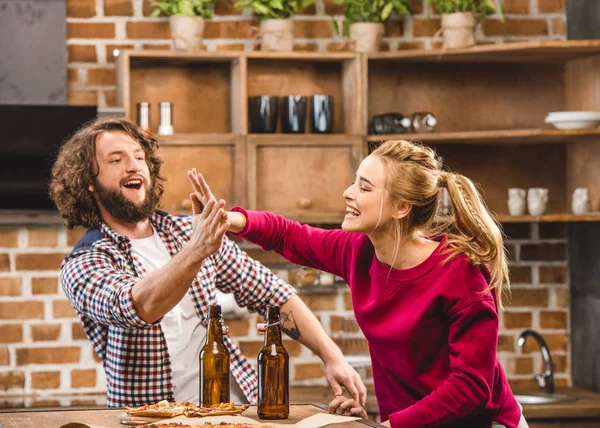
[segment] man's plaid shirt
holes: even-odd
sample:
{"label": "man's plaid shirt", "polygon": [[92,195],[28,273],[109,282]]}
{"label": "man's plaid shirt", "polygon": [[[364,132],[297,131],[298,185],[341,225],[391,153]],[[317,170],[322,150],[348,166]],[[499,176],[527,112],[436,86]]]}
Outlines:
{"label": "man's plaid shirt", "polygon": [[[81,320],[85,331],[98,355],[102,360],[107,380],[107,403],[109,407],[138,406],[163,400],[174,400],[170,359],[165,338],[160,327],[160,320],[149,325],[137,316],[131,297],[132,286],[147,274],[141,262],[132,252],[130,240],[117,234],[104,224],[89,230],[62,263],[60,276],[63,289]],[[205,260],[202,267],[189,288],[198,316],[206,327],[209,305],[217,304],[215,289],[234,294],[237,304],[253,312],[264,314],[267,305],[281,306],[296,292],[292,287],[279,279],[268,269],[251,258],[226,236],[222,247],[213,255]],[[191,216],[181,217],[157,211],[150,220],[172,257],[189,241],[192,231]],[[251,403],[257,402],[257,376],[255,371],[230,338],[225,335],[225,342],[230,352],[230,367],[241,388]],[[196,360],[189,365],[200,363]]]}

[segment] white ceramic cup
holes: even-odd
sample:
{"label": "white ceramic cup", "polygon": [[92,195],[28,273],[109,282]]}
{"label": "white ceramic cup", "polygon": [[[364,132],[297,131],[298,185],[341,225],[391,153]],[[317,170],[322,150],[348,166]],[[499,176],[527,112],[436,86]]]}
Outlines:
{"label": "white ceramic cup", "polygon": [[546,210],[548,199],[548,188],[529,188],[527,194],[527,204],[528,210],[530,215],[535,216],[539,216],[543,214]]}
{"label": "white ceramic cup", "polygon": [[519,216],[524,214],[526,209],[526,190],[522,188],[508,188],[508,208],[510,216]]}
{"label": "white ceramic cup", "polygon": [[585,214],[591,211],[588,188],[576,188],[573,193],[572,202],[572,212],[577,215]]}

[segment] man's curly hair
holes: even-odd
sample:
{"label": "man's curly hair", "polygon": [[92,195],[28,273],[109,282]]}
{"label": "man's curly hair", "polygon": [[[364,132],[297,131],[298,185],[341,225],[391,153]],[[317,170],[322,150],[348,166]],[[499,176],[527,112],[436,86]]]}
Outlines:
{"label": "man's curly hair", "polygon": [[98,174],[99,168],[96,156],[96,141],[99,135],[107,131],[122,131],[141,144],[145,154],[145,158],[148,165],[152,184],[150,191],[154,192],[158,203],[164,190],[162,183],[164,179],[160,174],[162,160],[155,154],[158,147],[158,140],[150,134],[144,132],[134,123],[127,119],[111,117],[107,118],[98,118],[84,125],[61,146],[52,170],[49,188],[50,195],[69,229],[82,225],[86,229],[99,225],[101,218],[94,198],[88,187],[93,185]]}

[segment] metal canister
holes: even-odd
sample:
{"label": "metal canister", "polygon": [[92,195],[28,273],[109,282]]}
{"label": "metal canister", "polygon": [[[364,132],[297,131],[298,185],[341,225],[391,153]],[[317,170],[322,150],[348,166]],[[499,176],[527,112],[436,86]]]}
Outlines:
{"label": "metal canister", "polygon": [[137,123],[141,129],[145,131],[150,132],[150,102],[138,102],[136,105],[136,113]]}
{"label": "metal canister", "polygon": [[172,123],[172,111],[173,107],[171,102],[159,102],[159,122],[158,135],[173,135],[174,131]]}

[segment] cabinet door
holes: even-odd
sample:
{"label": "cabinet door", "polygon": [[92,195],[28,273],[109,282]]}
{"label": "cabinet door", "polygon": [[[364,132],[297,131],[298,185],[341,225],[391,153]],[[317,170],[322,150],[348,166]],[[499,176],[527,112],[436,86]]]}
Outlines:
{"label": "cabinet door", "polygon": [[322,136],[306,135],[279,135],[270,136],[262,135],[252,135],[248,137],[248,183],[250,208],[278,213],[302,222],[341,222],[345,212],[343,193],[353,180],[361,155],[362,138],[339,135]]}
{"label": "cabinet door", "polygon": [[166,180],[164,184],[165,190],[162,200],[161,209],[171,213],[191,213],[191,201],[189,197],[192,189],[187,176],[187,171],[194,167],[203,174],[213,193],[219,199],[225,199],[227,207],[245,203],[245,163],[243,158],[244,152],[242,148],[243,142],[240,138],[228,135],[209,137],[186,137],[184,133],[167,138],[164,137],[158,152],[163,160],[162,175]]}

